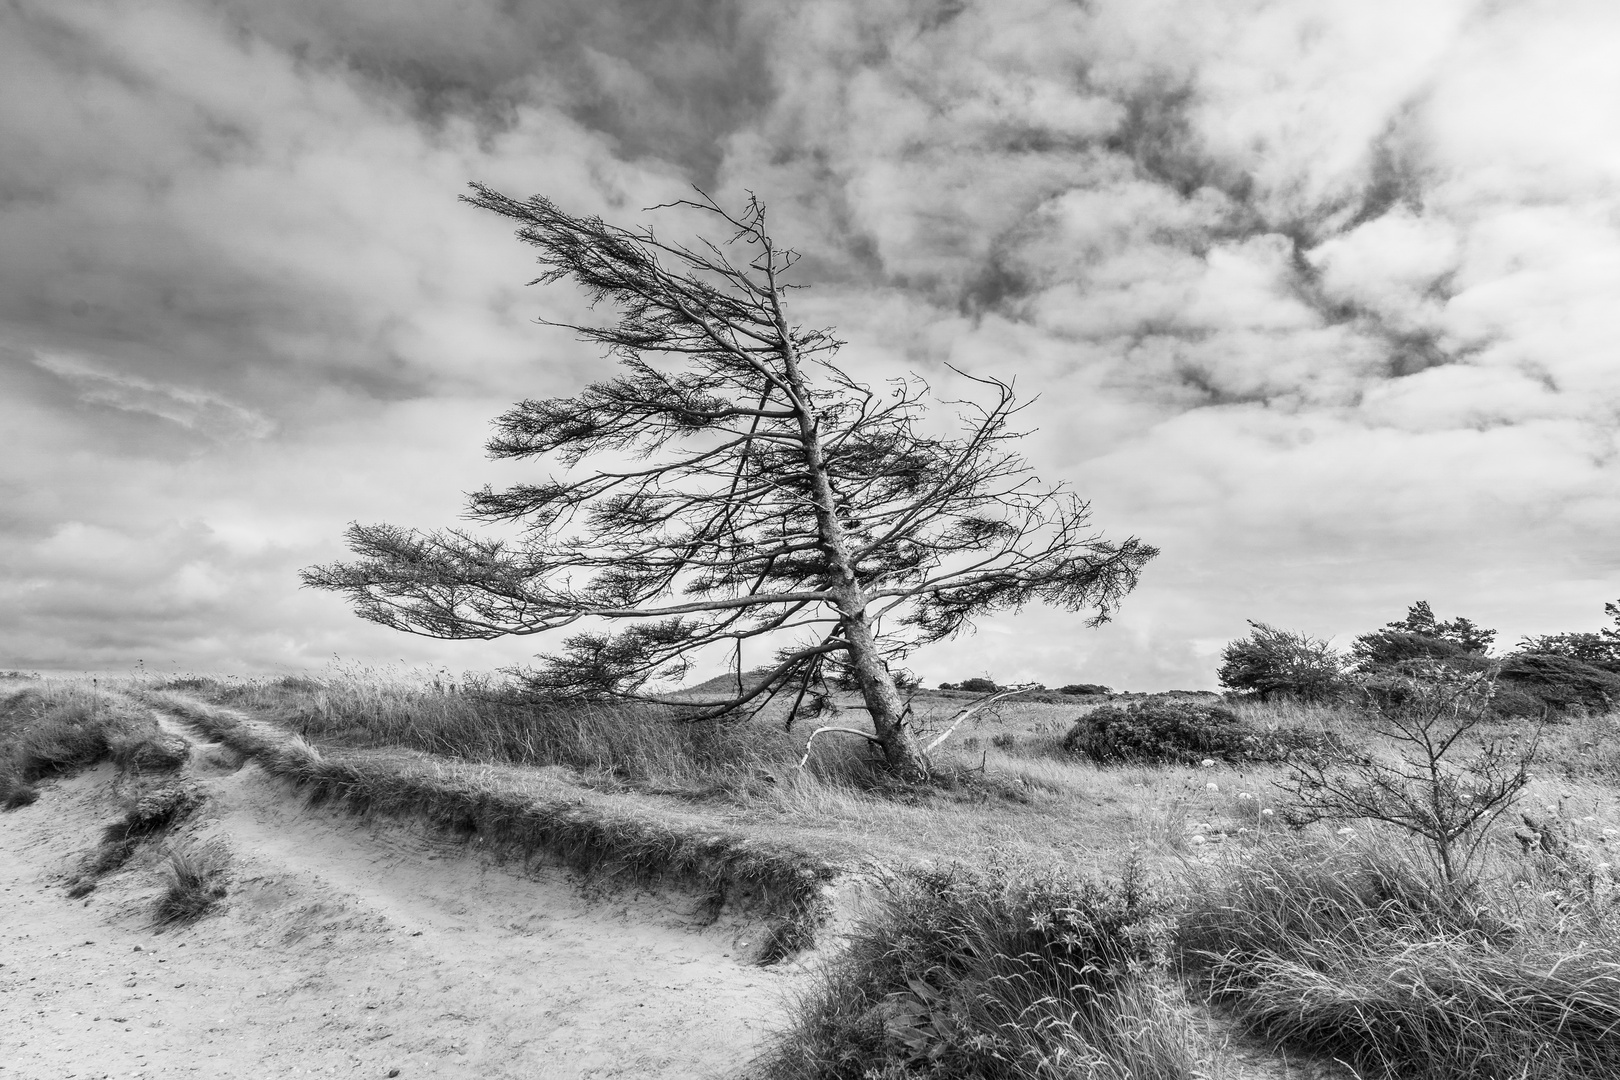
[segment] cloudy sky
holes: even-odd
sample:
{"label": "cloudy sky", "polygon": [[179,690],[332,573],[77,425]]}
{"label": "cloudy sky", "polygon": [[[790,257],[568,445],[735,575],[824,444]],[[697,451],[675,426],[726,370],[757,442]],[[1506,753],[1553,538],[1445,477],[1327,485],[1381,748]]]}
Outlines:
{"label": "cloudy sky", "polygon": [[769,205],[778,237],[802,250],[800,320],[838,327],[849,368],[875,380],[905,369],[947,380],[947,364],[1012,379],[1037,401],[1027,451],[1044,479],[1072,482],[1110,535],[1138,534],[1164,551],[1112,625],[1087,631],[1078,615],[1029,609],[913,659],[929,682],[978,674],[1135,688],[1212,687],[1220,648],[1255,619],[1343,641],[1401,615],[1416,598],[1517,636],[1598,626],[1620,587],[1620,11],[1614,0],[665,0],[0,0],[0,668],[263,672],[319,668],[330,660],[488,669],[529,656],[537,642],[434,643],[358,622],[335,596],[298,589],[297,568],[340,556],[347,521],[453,524],[467,489],[531,478],[532,467],[483,460],[488,421],[516,398],[568,395],[611,370],[591,348],[534,320],[589,317],[570,287],[526,288],[534,263],[501,219],[456,202],[469,179],[628,225],[659,222],[641,209],[703,187],[725,203],[753,190]]}

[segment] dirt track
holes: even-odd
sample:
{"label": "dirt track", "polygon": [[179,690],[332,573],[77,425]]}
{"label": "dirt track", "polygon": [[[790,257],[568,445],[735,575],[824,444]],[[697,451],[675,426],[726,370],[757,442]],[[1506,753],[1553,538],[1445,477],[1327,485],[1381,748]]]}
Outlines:
{"label": "dirt track", "polygon": [[[743,965],[748,927],[695,925],[696,897],[586,898],[558,872],[512,873],[478,854],[399,825],[361,824],[347,817],[306,809],[253,766],[237,769],[202,756],[190,768],[211,798],[197,816],[78,901],[66,897],[65,878],[120,810],[110,766],[47,787],[41,801],[0,818],[0,1080],[56,1080],[69,1077],[384,1077],[461,1078],[708,1077],[741,1075],[784,1008],[795,974]],[[157,864],[163,842],[226,844],[232,859],[224,908],[191,927],[155,932],[149,912],[162,883]]]}

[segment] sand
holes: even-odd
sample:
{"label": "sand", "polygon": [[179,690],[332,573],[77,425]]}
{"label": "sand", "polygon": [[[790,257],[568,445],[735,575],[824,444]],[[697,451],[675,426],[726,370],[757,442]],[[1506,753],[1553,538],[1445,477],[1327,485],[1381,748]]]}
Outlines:
{"label": "sand", "polygon": [[[122,811],[111,766],[48,784],[39,802],[0,817],[0,1080],[100,1077],[279,1077],[312,1076],[431,1078],[741,1077],[781,1018],[802,970],[747,966],[749,925],[700,925],[701,897],[677,895],[590,895],[560,870],[523,871],[416,828],[310,809],[252,764],[241,768],[202,747],[189,770],[210,798],[194,818],[144,852],[83,900],[68,899],[65,886],[79,859]],[[151,909],[162,888],[162,846],[169,843],[220,844],[229,850],[228,895],[216,912],[187,927],[155,928]]]}

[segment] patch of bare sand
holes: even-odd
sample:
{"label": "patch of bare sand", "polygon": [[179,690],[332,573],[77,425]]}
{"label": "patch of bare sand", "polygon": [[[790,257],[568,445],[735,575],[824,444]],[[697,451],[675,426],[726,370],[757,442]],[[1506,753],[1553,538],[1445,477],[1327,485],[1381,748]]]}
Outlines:
{"label": "patch of bare sand", "polygon": [[[701,926],[701,898],[676,895],[586,898],[559,870],[523,871],[411,828],[306,809],[253,765],[235,771],[206,753],[191,771],[211,799],[177,834],[153,845],[83,901],[69,900],[63,886],[79,857],[120,812],[107,767],[49,786],[40,801],[0,819],[0,1080],[54,1080],[67,1077],[311,1076],[481,1078],[708,1077],[740,1075],[781,1015],[796,972],[746,966],[751,928],[741,924]],[[182,842],[223,844],[230,850],[229,893],[221,909],[193,926],[157,932],[149,914],[162,885],[160,844]]]}

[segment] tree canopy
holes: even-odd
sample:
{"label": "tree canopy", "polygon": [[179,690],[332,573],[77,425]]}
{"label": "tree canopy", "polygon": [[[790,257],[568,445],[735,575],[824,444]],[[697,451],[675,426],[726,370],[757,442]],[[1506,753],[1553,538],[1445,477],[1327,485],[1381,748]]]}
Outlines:
{"label": "tree canopy", "polygon": [[1352,652],[1360,667],[1366,672],[1392,666],[1408,661],[1444,660],[1453,657],[1482,657],[1487,654],[1496,636],[1496,630],[1483,628],[1464,616],[1442,621],[1437,618],[1427,602],[1420,600],[1410,606],[1405,619],[1388,623],[1383,629],[1357,637]]}
{"label": "tree canopy", "polygon": [[495,460],[545,460],[552,474],[471,495],[467,516],[505,533],[353,524],[346,535],[355,559],[306,569],[305,584],[345,594],[361,617],[398,629],[443,638],[483,638],[575,630],[524,676],[531,688],[548,694],[662,699],[647,683],[681,678],[701,649],[730,649],[741,673],[743,643],[757,638],[773,652],[767,670],[695,712],[704,716],[751,709],[788,690],[795,710],[820,701],[829,678],[858,686],[889,764],[909,774],[927,771],[894,682],[893,667],[917,646],[955,636],[977,616],[1040,601],[1107,620],[1156,550],[1134,537],[1115,544],[1091,529],[1088,505],[1064,487],[1042,485],[1016,450],[1018,405],[1010,381],[972,376],[979,399],[954,403],[960,422],[956,435],[923,429],[930,388],[914,375],[871,387],[834,363],[841,343],[830,330],[800,326],[790,316],[788,275],[797,255],[775,244],[757,200],[735,215],[707,199],[670,204],[706,215],[727,239],[688,246],[567,213],[542,196],[520,202],[477,184],[466,201],[519,222],[519,240],[538,248],[542,283],[570,280],[618,314],[608,325],[568,327],[619,360],[619,373],[567,398],[521,401],[497,419],[487,450]]}

